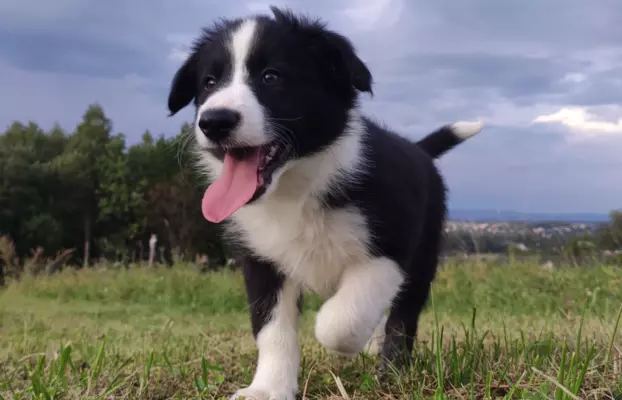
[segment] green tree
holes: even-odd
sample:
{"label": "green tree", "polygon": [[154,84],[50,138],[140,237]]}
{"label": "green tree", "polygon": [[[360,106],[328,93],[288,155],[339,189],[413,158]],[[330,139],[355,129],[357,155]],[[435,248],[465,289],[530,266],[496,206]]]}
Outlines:
{"label": "green tree", "polygon": [[610,212],[610,221],[600,226],[598,238],[599,246],[604,249],[611,250],[618,250],[622,249],[622,210],[614,210]]}
{"label": "green tree", "polygon": [[[64,154],[57,159],[56,165],[67,187],[67,200],[73,204],[75,214],[81,216],[71,222],[82,224],[83,244],[83,257],[82,261],[84,266],[90,263],[91,248],[94,225],[98,217],[98,204],[97,191],[101,182],[102,169],[106,164],[105,160],[111,139],[112,124],[106,116],[102,107],[97,104],[89,106],[83,117],[82,122],[78,125],[74,134],[70,137]],[[74,225],[74,229],[79,230]]]}
{"label": "green tree", "polygon": [[55,158],[63,151],[66,139],[61,129],[56,125],[48,135],[33,122],[26,125],[17,122],[12,124],[0,138],[0,235],[8,235],[16,243],[16,251],[19,256],[27,255],[31,249],[41,246],[48,252],[55,251],[62,241],[63,229],[57,206],[59,195],[57,188],[59,180],[51,166]]}
{"label": "green tree", "polygon": [[140,218],[144,204],[143,197],[146,181],[139,175],[134,174],[130,167],[125,150],[125,138],[123,134],[118,134],[106,144],[104,155],[98,161],[99,185],[96,189],[99,233],[103,238],[100,242],[101,247],[104,251],[117,253],[124,247],[126,239],[136,234],[140,230],[142,221]]}

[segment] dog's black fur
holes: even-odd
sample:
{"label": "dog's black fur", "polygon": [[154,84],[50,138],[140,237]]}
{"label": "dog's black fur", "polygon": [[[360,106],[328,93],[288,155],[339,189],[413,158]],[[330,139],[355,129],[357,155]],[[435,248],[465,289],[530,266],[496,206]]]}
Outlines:
{"label": "dog's black fur", "polygon": [[[411,356],[419,315],[426,302],[439,260],[446,212],[446,192],[443,179],[433,160],[464,140],[451,125],[442,127],[415,144],[364,116],[355,134],[360,136],[359,168],[348,168],[347,162],[334,168],[341,170],[340,178],[309,194],[300,204],[320,204],[317,219],[335,212],[351,211],[364,219],[369,242],[361,242],[370,260],[389,259],[398,266],[405,279],[401,289],[394,293],[386,326],[382,355],[385,359],[399,364]],[[278,169],[289,161],[307,159],[332,149],[352,125],[353,111],[359,110],[359,93],[372,93],[372,74],[346,38],[327,29],[322,22],[272,7],[273,17],[257,16],[253,45],[244,64],[248,72],[245,83],[264,110],[268,128],[263,142],[249,145],[260,146],[275,140],[287,143],[293,149]],[[168,102],[170,113],[174,114],[194,100],[199,121],[202,106],[215,94],[232,84],[234,66],[232,45],[227,43],[246,21],[238,19],[221,22],[204,32],[194,45],[191,54],[174,77]],[[284,264],[278,253],[260,249],[255,243],[261,234],[235,214],[227,228],[246,251],[243,268],[251,314],[253,332],[256,338],[275,317],[278,302],[283,300],[286,280],[314,289],[312,284],[297,280],[290,266]],[[225,153],[235,147],[235,140],[217,139],[208,131],[197,130],[197,148],[201,157],[222,160]],[[252,393],[267,398],[292,398],[288,384],[268,383],[262,382],[251,384]],[[304,248],[311,256],[301,256],[304,268],[313,268],[313,257],[323,249]],[[253,199],[253,207],[263,207],[262,202],[276,202],[264,190]],[[282,223],[277,214],[268,223]],[[203,134],[217,146],[207,145]],[[292,172],[285,180],[299,176]],[[350,265],[335,265],[347,269]]]}

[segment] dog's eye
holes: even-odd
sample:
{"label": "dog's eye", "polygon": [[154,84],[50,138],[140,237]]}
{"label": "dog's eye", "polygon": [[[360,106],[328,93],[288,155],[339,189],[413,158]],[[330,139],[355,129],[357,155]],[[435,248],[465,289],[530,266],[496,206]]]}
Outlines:
{"label": "dog's eye", "polygon": [[204,86],[207,90],[211,90],[216,84],[217,83],[216,78],[212,76],[208,76],[204,81]]}
{"label": "dog's eye", "polygon": [[263,72],[262,79],[263,83],[268,85],[277,83],[280,79],[280,75],[278,71],[272,69],[268,69]]}

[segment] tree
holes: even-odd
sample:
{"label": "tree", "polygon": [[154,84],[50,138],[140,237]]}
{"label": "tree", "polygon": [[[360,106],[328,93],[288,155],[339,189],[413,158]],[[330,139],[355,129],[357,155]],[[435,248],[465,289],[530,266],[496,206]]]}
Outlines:
{"label": "tree", "polygon": [[0,235],[6,235],[12,238],[16,245],[16,252],[21,256],[26,255],[33,247],[41,246],[48,252],[54,251],[62,242],[63,232],[62,222],[58,214],[58,194],[55,189],[58,184],[58,178],[51,167],[54,160],[63,151],[66,141],[63,131],[56,125],[49,135],[32,122],[26,125],[14,122],[0,138]]}
{"label": "tree", "polygon": [[183,170],[170,179],[158,183],[151,187],[146,197],[147,222],[146,227],[151,232],[157,232],[159,238],[165,238],[170,245],[191,260],[199,253],[208,253],[218,258],[223,258],[222,248],[213,244],[219,241],[220,230],[218,226],[207,221],[203,218],[200,208],[202,194],[192,182],[192,178]]}
{"label": "tree", "polygon": [[103,237],[100,243],[100,248],[109,253],[118,253],[124,246],[127,239],[139,232],[142,222],[140,217],[144,206],[143,193],[147,182],[138,175],[134,175],[128,163],[128,158],[125,152],[125,138],[123,134],[118,134],[106,144],[104,155],[98,161],[99,185],[96,189],[98,216],[97,221],[99,229],[99,235]]}
{"label": "tree", "polygon": [[111,132],[112,128],[110,120],[106,117],[102,107],[97,104],[89,106],[83,117],[83,121],[77,126],[75,133],[69,139],[65,152],[62,157],[58,158],[56,165],[68,188],[68,198],[74,205],[76,214],[81,215],[81,220],[83,236],[83,266],[89,265],[90,261],[93,226],[98,214],[98,204],[97,193],[101,180],[101,169],[106,164],[105,159],[111,138]]}
{"label": "tree", "polygon": [[622,249],[622,210],[615,210],[610,212],[610,221],[600,226],[598,238],[599,246],[604,249],[611,250],[618,250]]}

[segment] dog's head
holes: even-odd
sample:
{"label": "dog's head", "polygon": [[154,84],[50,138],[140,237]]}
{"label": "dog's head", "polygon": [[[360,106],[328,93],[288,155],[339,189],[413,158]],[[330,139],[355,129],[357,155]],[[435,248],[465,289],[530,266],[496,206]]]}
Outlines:
{"label": "dog's head", "polygon": [[[311,156],[330,145],[344,133],[350,110],[356,105],[358,92],[371,92],[372,77],[367,67],[357,56],[350,42],[342,36],[325,28],[323,23],[272,7],[273,17],[259,16],[247,19],[226,20],[205,31],[195,43],[190,54],[173,79],[168,101],[171,116],[193,101],[196,107],[195,136],[198,150],[222,165],[220,176],[207,191],[213,193],[204,200],[204,212],[209,220],[222,220],[243,205],[258,199],[276,185],[279,177],[290,161]],[[211,211],[206,213],[206,201]]]}

